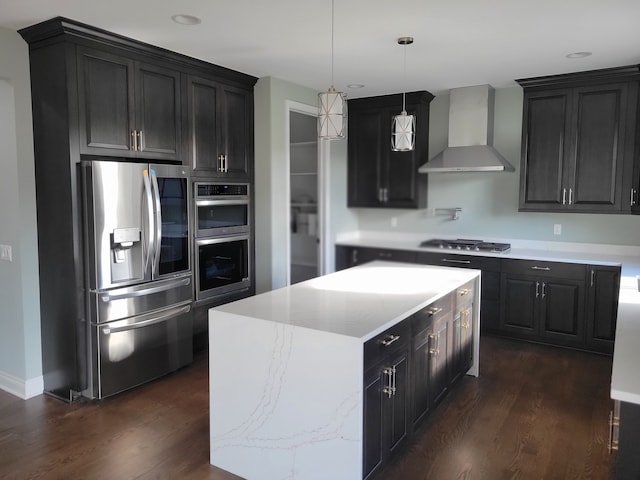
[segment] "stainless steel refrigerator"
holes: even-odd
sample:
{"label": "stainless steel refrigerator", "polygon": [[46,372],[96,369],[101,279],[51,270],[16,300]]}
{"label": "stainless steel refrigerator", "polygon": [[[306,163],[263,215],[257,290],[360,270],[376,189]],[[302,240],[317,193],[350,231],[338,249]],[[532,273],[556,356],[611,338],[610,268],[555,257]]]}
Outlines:
{"label": "stainless steel refrigerator", "polygon": [[82,394],[90,398],[104,398],[169,373],[191,362],[193,357],[191,305],[193,297],[189,223],[191,198],[188,169],[182,166],[108,161],[84,161],[82,165],[85,237],[85,289],[87,352],[86,370],[87,385]]}

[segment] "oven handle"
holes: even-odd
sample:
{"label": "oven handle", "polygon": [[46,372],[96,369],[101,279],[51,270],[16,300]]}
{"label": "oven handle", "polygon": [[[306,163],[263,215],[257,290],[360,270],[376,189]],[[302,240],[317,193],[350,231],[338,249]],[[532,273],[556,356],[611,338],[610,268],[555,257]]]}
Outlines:
{"label": "oven handle", "polygon": [[249,235],[239,235],[237,236],[224,236],[206,237],[196,238],[196,244],[197,246],[214,244],[219,243],[227,243],[232,241],[245,240],[249,241]]}
{"label": "oven handle", "polygon": [[245,199],[221,200],[207,200],[199,199],[195,200],[195,204],[197,207],[204,206],[208,206],[231,205],[244,205],[249,206],[249,198]]}

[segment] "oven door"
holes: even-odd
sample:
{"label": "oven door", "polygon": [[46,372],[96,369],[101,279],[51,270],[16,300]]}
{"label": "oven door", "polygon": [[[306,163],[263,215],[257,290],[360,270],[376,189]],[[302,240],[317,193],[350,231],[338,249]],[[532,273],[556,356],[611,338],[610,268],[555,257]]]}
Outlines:
{"label": "oven door", "polygon": [[196,239],[196,300],[201,300],[249,288],[251,284],[249,276],[250,268],[250,248],[248,235],[233,236],[202,239]]}
{"label": "oven door", "polygon": [[196,200],[195,204],[196,208],[196,237],[200,238],[207,237],[240,233],[247,233],[250,231],[249,218],[249,201],[245,199],[239,200]]}

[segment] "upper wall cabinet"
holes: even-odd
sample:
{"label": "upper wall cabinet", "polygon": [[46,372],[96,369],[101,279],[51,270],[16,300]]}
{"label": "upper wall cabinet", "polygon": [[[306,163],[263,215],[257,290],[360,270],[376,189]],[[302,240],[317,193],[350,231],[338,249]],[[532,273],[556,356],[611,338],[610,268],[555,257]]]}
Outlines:
{"label": "upper wall cabinet", "polygon": [[406,152],[395,152],[391,150],[391,126],[393,116],[400,113],[402,105],[402,95],[400,94],[349,100],[348,137],[348,207],[407,208],[426,208],[427,188],[427,175],[418,174],[418,167],[428,160],[429,104],[434,97],[429,92],[421,91],[406,94],[406,113],[416,116],[416,137],[414,150]]}
{"label": "upper wall cabinet", "polygon": [[189,138],[188,146],[190,163],[196,175],[202,174],[227,177],[249,178],[253,148],[253,89],[242,89],[222,84],[213,80],[195,76],[189,76],[187,82],[187,111]]}
{"label": "upper wall cabinet", "polygon": [[632,173],[634,168],[639,69],[635,67],[624,67],[573,74],[518,80],[524,89],[522,152],[520,188],[520,210],[607,213],[629,213],[633,202]]}
{"label": "upper wall cabinet", "polygon": [[179,160],[181,136],[180,72],[157,65],[147,64],[121,56],[94,49],[78,48],[78,85],[80,153],[87,154],[175,160]]}

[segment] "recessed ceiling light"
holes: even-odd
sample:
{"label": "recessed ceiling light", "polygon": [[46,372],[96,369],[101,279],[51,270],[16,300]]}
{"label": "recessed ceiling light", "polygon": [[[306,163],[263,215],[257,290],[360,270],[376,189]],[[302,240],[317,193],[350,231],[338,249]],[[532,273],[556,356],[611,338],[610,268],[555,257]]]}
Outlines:
{"label": "recessed ceiling light", "polygon": [[349,84],[348,83],[347,88],[355,89],[359,89],[364,87],[366,85],[362,84]]}
{"label": "recessed ceiling light", "polygon": [[201,23],[201,19],[195,16],[183,14],[176,14],[171,17],[172,20],[176,23],[183,25],[196,25]]}
{"label": "recessed ceiling light", "polygon": [[587,57],[592,55],[592,52],[584,51],[580,52],[576,52],[570,53],[566,55],[566,58],[573,59],[577,59]]}

